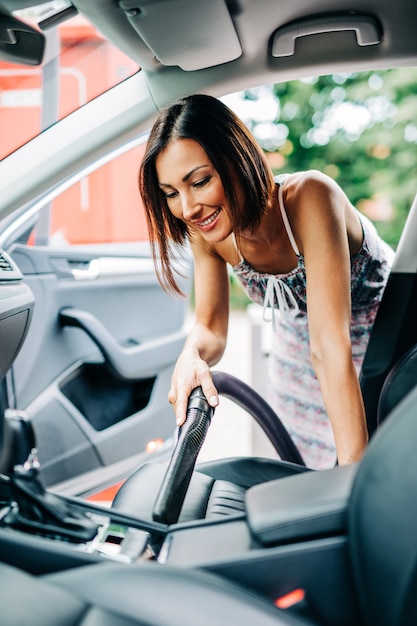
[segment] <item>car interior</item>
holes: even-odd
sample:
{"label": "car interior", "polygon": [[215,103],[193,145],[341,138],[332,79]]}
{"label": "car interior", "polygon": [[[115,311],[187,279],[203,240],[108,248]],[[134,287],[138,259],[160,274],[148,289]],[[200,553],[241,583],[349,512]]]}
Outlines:
{"label": "car interior", "polygon": [[[201,91],[220,97],[240,89],[325,73],[417,65],[417,5],[410,0],[337,3],[264,0],[77,0],[61,4],[35,28],[14,12],[43,3],[32,0],[0,0],[0,59],[36,66],[43,60],[47,29],[78,14],[85,16],[102,34],[139,66],[141,70],[78,109],[0,161],[0,399],[0,624],[7,626],[49,624],[170,626],[193,624],[379,626],[400,626],[417,622],[415,514],[417,506],[417,464],[415,450],[417,385],[417,251],[417,197],[412,203],[370,339],[360,378],[371,442],[360,462],[317,472],[307,467],[284,427],[260,394],[227,372],[212,372],[220,393],[245,409],[264,431],[280,458],[238,457],[195,464],[214,415],[199,387],[190,396],[185,424],[161,458],[144,464],[142,455],[135,456],[135,437],[123,430],[123,419],[115,419],[116,440],[98,427],[94,446],[113,463],[112,450],[130,438],[123,483],[109,508],[49,487],[66,478],[42,450],[41,433],[52,430],[56,410],[72,416],[70,405],[80,403],[80,387],[103,376],[110,390],[103,400],[112,412],[111,391],[138,379],[154,410],[137,427],[151,436],[152,417],[166,411],[165,387],[184,337],[185,303],[171,303],[151,272],[146,244],[136,251],[100,246],[100,259],[135,260],[124,276],[118,302],[106,297],[106,282],[98,286],[75,280],[78,271],[91,273],[97,249],[68,258],[67,247],[29,246],[22,236],[48,201],[108,154],[143,142],[159,108],[183,94]],[[141,311],[141,336],[126,345],[136,322],[128,313],[141,302],[134,294],[139,284],[144,285],[155,308]],[[46,338],[58,336],[62,351],[48,353]],[[81,442],[71,464],[83,463],[85,451]],[[38,381],[29,376],[29,363],[38,362]],[[27,343],[30,332],[39,338],[36,351]],[[169,306],[169,325],[159,330]],[[140,403],[126,410],[140,413],[144,407]],[[189,276],[182,285],[186,294],[191,290]],[[35,383],[45,391],[35,400]],[[172,417],[168,412],[166,432],[170,432]],[[89,407],[94,421],[98,406]],[[59,385],[53,372],[60,370]]]}

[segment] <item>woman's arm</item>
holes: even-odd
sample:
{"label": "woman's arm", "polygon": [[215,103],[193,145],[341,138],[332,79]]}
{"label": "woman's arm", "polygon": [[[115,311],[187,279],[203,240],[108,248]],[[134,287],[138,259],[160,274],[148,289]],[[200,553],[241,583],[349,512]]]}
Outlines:
{"label": "woman's arm", "polygon": [[362,236],[361,226],[345,194],[337,184],[327,177],[315,172],[305,172],[295,179],[289,199],[295,229],[305,261],[307,280],[307,307],[309,324],[311,360],[320,384],[325,406],[330,419],[334,435],[339,464],[346,464],[357,460],[361,457],[368,439],[364,406],[357,374],[353,362],[350,334],[351,312],[351,297],[350,288],[351,272],[349,247],[357,248]]}
{"label": "woman's arm", "polygon": [[173,404],[178,425],[182,425],[185,420],[188,398],[193,388],[201,385],[210,404],[215,407],[218,403],[218,393],[213,383],[210,368],[218,362],[223,354],[226,345],[229,309],[229,283],[226,263],[220,256],[209,250],[203,241],[193,237],[192,248],[194,259],[194,284],[196,313],[194,326],[188,336],[183,349],[177,361],[173,374],[168,399]]}

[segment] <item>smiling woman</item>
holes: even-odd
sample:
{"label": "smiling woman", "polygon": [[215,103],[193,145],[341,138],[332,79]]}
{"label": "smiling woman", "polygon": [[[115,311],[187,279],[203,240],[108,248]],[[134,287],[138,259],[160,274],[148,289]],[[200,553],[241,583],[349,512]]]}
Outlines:
{"label": "smiling woman", "polygon": [[[189,218],[185,221],[166,209],[168,199],[161,191],[161,185],[170,182],[162,180],[156,170],[161,161],[167,171],[160,174],[175,176],[176,184],[188,182],[190,188],[189,177],[196,167],[207,166],[210,176],[197,177],[196,194],[206,193],[206,184],[221,182],[222,190],[216,188],[216,194],[221,193],[220,205],[224,204],[228,214],[240,229],[251,228],[259,224],[267,202],[274,188],[273,176],[262,150],[251,138],[248,129],[232,111],[216,99],[197,95],[168,107],[162,111],[151,132],[140,171],[139,184],[146,211],[151,244],[155,255],[160,253],[162,268],[160,279],[164,285],[176,291],[175,281],[170,262],[171,243],[183,245],[187,239]],[[170,157],[172,150],[180,152],[183,160],[181,176],[175,169],[175,159],[167,158],[168,147]],[[190,159],[182,142],[189,140],[194,156]],[[197,220],[210,217],[205,210],[204,215],[196,216]],[[246,198],[247,204],[242,211],[242,198]],[[236,177],[237,169],[241,176],[237,184]],[[223,236],[230,235],[231,227],[229,223],[229,232]],[[182,175],[187,181],[179,181]],[[220,208],[214,203],[213,210]],[[179,191],[173,189],[174,197]],[[206,124],[201,123],[202,118],[206,120]],[[192,212],[198,212],[198,205]]]}
{"label": "smiling woman", "polygon": [[[396,374],[417,343],[417,202],[412,203],[416,179],[417,7],[415,0],[340,0],[209,0],[53,0],[0,0],[0,252],[6,260],[0,274],[0,294],[30,292],[34,305],[24,342],[5,298],[0,299],[0,320],[10,320],[0,346],[0,363],[12,344],[20,347],[3,368],[0,401],[0,623],[9,626],[81,623],[258,626],[289,624],[400,626],[417,623],[415,524],[416,497],[415,396]],[[196,415],[207,412],[207,399],[189,391],[200,384],[211,405],[229,398],[260,425],[280,458],[269,458],[250,445],[241,421],[232,424],[239,455],[197,464],[179,513],[177,481],[163,479],[167,467],[190,470],[206,427],[193,438]],[[259,367],[244,346],[245,318],[229,334],[229,277],[231,273],[263,313],[274,345],[268,356],[270,400],[294,439],[260,397],[231,375]],[[24,29],[10,26],[15,10],[45,35],[35,36],[27,63],[40,58],[39,42],[47,39],[43,65],[13,65],[10,56]],[[381,401],[394,372],[400,404],[379,431]],[[110,508],[102,509],[84,499],[112,485],[120,486]],[[237,333],[239,369],[216,370]],[[392,224],[378,219],[379,236],[367,216],[390,215],[401,215],[401,226],[392,237]],[[146,237],[137,176],[139,170],[153,253]],[[188,295],[195,277],[195,316],[190,321]],[[395,259],[381,237],[385,223],[391,243],[398,243]],[[219,438],[226,439],[221,411],[215,412]],[[222,104],[229,93],[244,112]],[[154,506],[164,500],[176,504],[164,512]],[[186,403],[188,422],[179,434],[174,422],[183,423]]]}
{"label": "smiling woman", "polygon": [[357,212],[341,189],[332,180],[318,172],[301,172],[274,178],[264,154],[248,130],[231,110],[215,98],[197,94],[176,102],[161,112],[150,134],[139,178],[156,266],[160,255],[162,262],[160,279],[163,286],[178,292],[171,264],[172,245],[190,241],[194,259],[196,320],[174,370],[169,398],[175,408],[178,425],[183,425],[189,393],[200,384],[213,407],[218,404],[218,396],[209,369],[218,362],[225,349],[228,323],[229,298],[227,265],[231,266],[251,299],[269,309],[274,329],[270,374],[270,401],[296,443],[304,460],[310,467],[323,468],[359,460],[367,442],[365,415],[358,378],[370,333],[387,279],[393,256],[392,250],[380,239],[371,223]]}
{"label": "smiling woman", "polygon": [[[203,148],[195,141],[188,138],[175,141],[171,141],[156,159],[156,171],[161,189],[168,206],[174,217],[188,223],[193,227],[205,233],[213,232],[218,224],[221,214],[226,223],[223,227],[230,229],[230,224],[227,224],[228,215],[222,212],[222,207],[227,203],[220,177],[209,160]],[[202,206],[213,207],[213,212],[202,216]],[[218,228],[215,237],[219,237]],[[162,181],[173,181],[167,184]]]}

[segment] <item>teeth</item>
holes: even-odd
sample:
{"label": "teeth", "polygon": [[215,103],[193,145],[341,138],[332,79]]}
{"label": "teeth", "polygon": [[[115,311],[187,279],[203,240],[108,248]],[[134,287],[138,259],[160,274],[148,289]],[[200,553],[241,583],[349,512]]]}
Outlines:
{"label": "teeth", "polygon": [[214,214],[205,220],[201,222],[199,222],[199,226],[204,226],[208,225],[214,221],[216,219],[220,212],[220,209],[218,209]]}

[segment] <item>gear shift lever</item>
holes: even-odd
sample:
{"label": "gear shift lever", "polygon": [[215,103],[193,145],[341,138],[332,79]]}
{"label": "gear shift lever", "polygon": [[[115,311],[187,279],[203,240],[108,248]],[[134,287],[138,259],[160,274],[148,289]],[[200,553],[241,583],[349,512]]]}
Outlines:
{"label": "gear shift lever", "polygon": [[93,539],[97,535],[98,525],[58,496],[45,490],[39,476],[39,465],[36,446],[35,435],[32,424],[24,412],[12,410],[6,410],[4,423],[5,429],[4,441],[8,441],[10,453],[7,457],[2,456],[0,468],[3,473],[2,479],[7,487],[12,504],[9,511],[2,520],[3,524],[25,531],[65,539],[69,541],[80,543]]}

